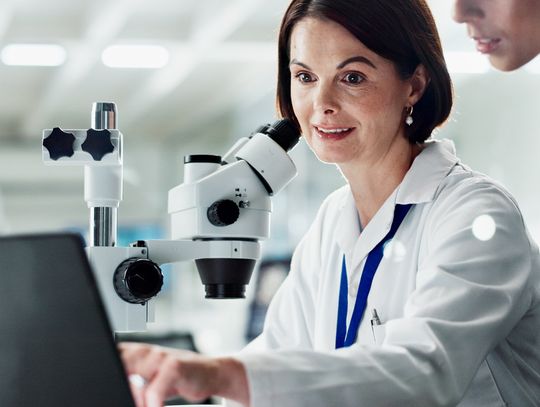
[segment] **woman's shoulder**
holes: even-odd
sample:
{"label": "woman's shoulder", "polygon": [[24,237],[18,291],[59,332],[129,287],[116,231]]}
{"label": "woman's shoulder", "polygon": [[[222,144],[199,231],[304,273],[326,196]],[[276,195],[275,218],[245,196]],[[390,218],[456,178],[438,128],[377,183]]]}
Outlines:
{"label": "woman's shoulder", "polygon": [[[436,184],[434,191],[429,193],[435,205],[440,205],[447,199],[454,200],[463,197],[468,199],[477,200],[489,199],[491,197],[499,197],[508,204],[518,210],[517,202],[510,192],[500,183],[487,175],[473,169],[461,161],[457,155],[453,141],[446,139],[434,140],[424,143],[424,151],[421,156],[423,167],[414,174],[425,179],[429,189],[430,180],[435,180]],[[436,175],[431,177],[424,174],[425,171],[432,171]],[[415,188],[419,185],[417,181]]]}
{"label": "woman's shoulder", "polygon": [[498,197],[512,206],[519,210],[517,202],[509,190],[501,183],[487,175],[472,169],[465,164],[459,163],[452,170],[440,185],[437,195],[451,195],[455,197],[462,195],[470,199],[488,199]]}
{"label": "woman's shoulder", "polygon": [[457,215],[462,217],[475,219],[484,214],[495,216],[505,223],[510,223],[521,228],[525,226],[522,214],[517,201],[504,185],[485,174],[474,170],[464,164],[458,163],[439,185],[432,206],[432,215],[438,218],[447,218]]}

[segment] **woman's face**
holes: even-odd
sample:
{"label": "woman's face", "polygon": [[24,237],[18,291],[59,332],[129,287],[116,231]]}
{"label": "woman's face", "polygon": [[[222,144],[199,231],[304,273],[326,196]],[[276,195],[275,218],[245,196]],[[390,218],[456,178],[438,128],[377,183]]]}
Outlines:
{"label": "woman's face", "polygon": [[528,62],[540,53],[540,0],[455,0],[454,13],[454,19],[458,22],[467,24],[468,34],[476,43],[477,51],[488,55],[491,63],[496,68],[503,71],[510,71],[518,68]]}
{"label": "woman's face", "polygon": [[410,96],[411,88],[409,81],[400,79],[393,63],[372,52],[343,27],[333,21],[314,18],[304,18],[298,22],[291,33],[290,46],[291,97],[293,108],[307,142],[320,160],[328,163],[345,164],[361,160],[365,163],[372,163],[382,158],[396,140],[405,141],[404,128],[405,107],[414,103]]}

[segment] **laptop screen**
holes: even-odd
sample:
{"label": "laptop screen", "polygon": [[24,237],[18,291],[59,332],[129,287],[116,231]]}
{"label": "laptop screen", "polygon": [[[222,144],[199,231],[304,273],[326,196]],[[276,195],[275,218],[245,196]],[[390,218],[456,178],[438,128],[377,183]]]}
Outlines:
{"label": "laptop screen", "polygon": [[97,289],[80,237],[72,234],[50,234],[42,235],[0,237],[0,407],[38,406],[43,407],[71,406],[84,407],[108,406],[134,407],[127,381]]}

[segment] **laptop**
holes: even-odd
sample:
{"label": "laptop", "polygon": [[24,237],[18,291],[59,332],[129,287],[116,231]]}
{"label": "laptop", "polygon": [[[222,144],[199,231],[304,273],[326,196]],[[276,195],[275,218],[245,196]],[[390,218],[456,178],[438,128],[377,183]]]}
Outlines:
{"label": "laptop", "polygon": [[0,237],[0,407],[95,407],[99,406],[130,407],[135,406],[107,317],[99,295],[96,283],[88,262],[81,237],[72,233]]}

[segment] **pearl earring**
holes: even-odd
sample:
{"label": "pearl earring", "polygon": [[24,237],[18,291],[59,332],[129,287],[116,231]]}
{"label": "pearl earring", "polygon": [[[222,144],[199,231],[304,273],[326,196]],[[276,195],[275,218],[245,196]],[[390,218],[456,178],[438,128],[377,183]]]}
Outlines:
{"label": "pearl earring", "polygon": [[411,126],[414,121],[412,115],[414,108],[413,106],[410,106],[410,108],[409,112],[408,112],[406,117],[405,122],[408,126]]}

